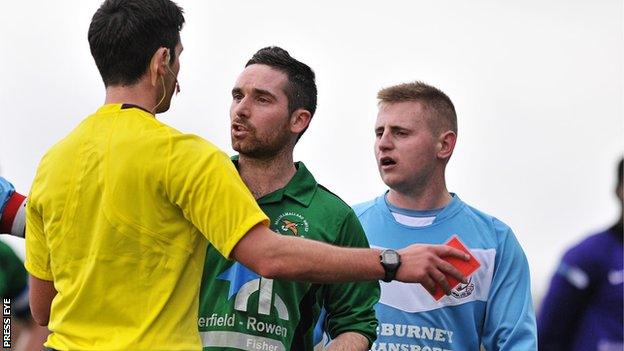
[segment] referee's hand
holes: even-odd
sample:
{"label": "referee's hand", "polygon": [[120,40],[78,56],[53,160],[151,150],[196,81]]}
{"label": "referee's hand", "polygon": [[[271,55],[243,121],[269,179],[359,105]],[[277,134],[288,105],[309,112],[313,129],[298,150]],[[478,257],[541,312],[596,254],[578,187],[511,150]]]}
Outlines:
{"label": "referee's hand", "polygon": [[446,245],[434,245],[414,244],[398,251],[401,258],[401,264],[396,274],[395,280],[411,283],[421,283],[429,292],[434,293],[438,284],[441,286],[446,294],[450,294],[451,288],[444,274],[452,276],[464,283],[468,283],[466,277],[457,269],[452,265],[444,260],[445,257],[455,257],[466,261],[470,260],[470,256],[460,250],[454,248]]}

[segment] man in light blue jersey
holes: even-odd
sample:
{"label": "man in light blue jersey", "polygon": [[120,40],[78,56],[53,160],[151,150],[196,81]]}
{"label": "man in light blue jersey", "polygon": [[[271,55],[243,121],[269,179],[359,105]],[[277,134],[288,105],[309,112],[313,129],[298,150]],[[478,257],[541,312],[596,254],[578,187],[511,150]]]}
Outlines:
{"label": "man in light blue jersey", "polygon": [[[446,190],[445,169],[454,149],[457,136],[456,112],[450,99],[441,91],[420,81],[389,87],[378,92],[379,111],[375,126],[375,154],[381,178],[390,189],[377,198],[354,207],[372,247],[389,250],[382,253],[382,264],[386,265],[386,283],[382,283],[381,298],[376,310],[379,321],[378,338],[372,347],[372,351],[403,350],[478,350],[482,345],[487,350],[536,350],[537,337],[534,312],[530,292],[529,270],[526,257],[511,229],[501,221],[467,205],[455,194]],[[407,284],[390,280],[403,268],[394,262],[394,250],[414,243],[441,244],[448,240],[456,234],[481,264],[466,284],[461,283],[447,295],[436,301],[421,284]]]}

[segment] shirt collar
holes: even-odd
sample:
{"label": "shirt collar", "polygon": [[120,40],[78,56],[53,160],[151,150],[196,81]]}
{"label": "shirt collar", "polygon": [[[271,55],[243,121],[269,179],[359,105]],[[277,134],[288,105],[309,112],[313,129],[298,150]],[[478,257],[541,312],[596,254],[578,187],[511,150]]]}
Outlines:
{"label": "shirt collar", "polygon": [[155,117],[155,115],[146,109],[140,106],[132,104],[124,103],[123,104],[119,103],[114,103],[112,104],[106,104],[100,107],[96,112],[97,113],[104,113],[117,112],[121,110],[123,110],[135,108],[140,110],[148,114],[152,117]]}
{"label": "shirt collar", "polygon": [[[453,217],[464,205],[462,201],[457,194],[453,193],[449,193],[452,197],[451,202],[444,207],[435,211],[440,211],[438,212],[434,221],[431,225],[435,225],[446,220],[447,219]],[[390,204],[386,202],[386,197],[389,191],[386,191],[383,195],[376,198],[375,200],[376,204],[380,207],[385,214],[394,221],[396,221],[389,206]],[[423,227],[413,227],[416,228],[425,228],[429,226]]]}
{"label": "shirt collar", "polygon": [[[257,200],[258,204],[263,205],[282,201],[284,196],[286,196],[306,207],[309,206],[318,187],[318,184],[312,174],[308,171],[303,162],[295,162],[296,172],[289,182],[282,188],[276,190],[264,196]],[[238,165],[238,155],[236,155],[231,158],[236,167]]]}

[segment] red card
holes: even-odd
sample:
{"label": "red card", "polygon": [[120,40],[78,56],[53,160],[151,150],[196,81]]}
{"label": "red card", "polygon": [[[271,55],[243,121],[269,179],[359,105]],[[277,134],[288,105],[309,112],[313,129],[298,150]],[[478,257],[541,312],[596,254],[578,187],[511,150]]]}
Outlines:
{"label": "red card", "polygon": [[[480,263],[459,239],[455,234],[453,237],[444,244],[460,250],[461,250],[470,256],[470,260],[466,261],[453,257],[445,257],[443,259],[451,264],[467,277],[468,277],[480,267]],[[445,296],[444,291],[440,285],[437,285],[435,293],[432,294],[436,301]],[[447,274],[445,276],[451,288],[455,288],[461,282]]]}

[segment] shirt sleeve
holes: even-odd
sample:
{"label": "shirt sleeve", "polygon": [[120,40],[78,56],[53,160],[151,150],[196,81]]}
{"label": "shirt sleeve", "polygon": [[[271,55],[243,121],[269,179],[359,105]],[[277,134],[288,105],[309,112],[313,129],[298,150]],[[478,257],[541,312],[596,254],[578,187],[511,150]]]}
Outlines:
{"label": "shirt sleeve", "polygon": [[[332,339],[346,332],[356,332],[366,337],[369,341],[369,347],[375,340],[378,323],[374,308],[380,297],[380,288],[378,281],[332,284],[324,285],[324,307],[327,313],[326,324],[326,330]],[[339,235],[335,245],[353,247],[370,247],[361,225],[354,212],[350,209],[340,229]]]}
{"label": "shirt sleeve", "polygon": [[543,301],[538,318],[539,349],[544,351],[555,350],[565,350],[570,349],[579,319],[586,307],[591,295],[591,287],[595,279],[592,274],[596,267],[593,263],[592,255],[587,252],[582,244],[567,251],[561,261],[553,277],[548,291]]}
{"label": "shirt sleeve", "polygon": [[224,153],[208,142],[196,136],[186,134],[172,135],[172,143],[166,171],[166,191],[172,202],[176,204],[182,211],[185,217],[198,228],[216,249],[225,257],[229,257],[232,250],[237,243],[251,228],[260,223],[268,224],[268,218],[262,211],[253,198],[250,192],[244,184],[230,159]]}
{"label": "shirt sleeve", "polygon": [[482,342],[484,347],[489,351],[522,350],[537,350],[537,335],[534,310],[531,295],[529,266],[525,255],[512,230],[501,222],[495,220],[494,224],[496,232],[500,234],[491,289],[488,298]]}
{"label": "shirt sleeve", "polygon": [[28,272],[35,277],[44,280],[53,281],[53,276],[50,264],[50,253],[45,236],[42,217],[36,205],[36,192],[38,188],[36,178],[27,201],[26,216],[26,234],[25,247],[26,249],[25,266]]}

